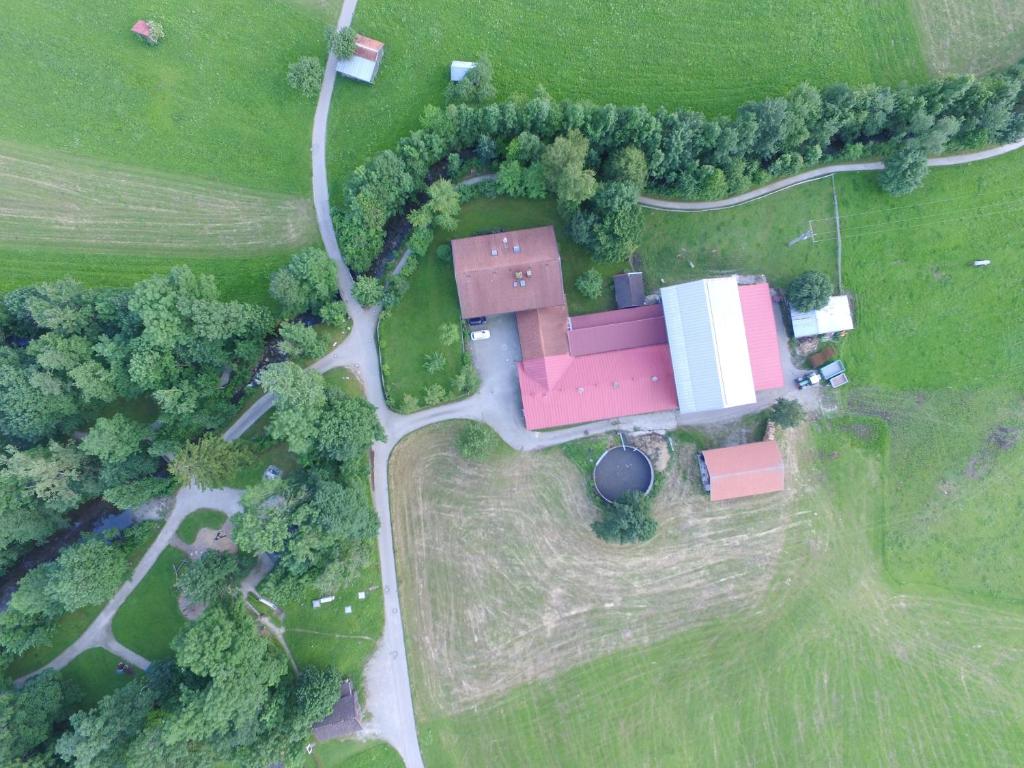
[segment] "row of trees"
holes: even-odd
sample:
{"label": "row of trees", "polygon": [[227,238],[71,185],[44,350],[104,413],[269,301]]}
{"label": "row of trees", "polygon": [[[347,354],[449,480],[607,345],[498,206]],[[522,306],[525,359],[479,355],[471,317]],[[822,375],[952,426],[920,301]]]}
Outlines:
{"label": "row of trees", "polygon": [[1024,70],[1019,66],[981,78],[968,76],[942,78],[919,85],[850,87],[842,84],[820,90],[804,83],[785,95],[743,105],[734,115],[711,118],[695,111],[625,107],[553,100],[540,88],[534,97],[478,106],[462,103],[426,108],[419,128],[357,169],[349,181],[342,207],[335,214],[335,224],[347,263],[356,272],[367,272],[382,251],[389,222],[423,203],[428,181],[438,168],[462,166],[462,158],[471,153],[479,164],[497,168],[499,189],[505,194],[529,197],[554,196],[573,225],[573,236],[602,259],[617,260],[627,255],[641,224],[634,196],[641,188],[692,199],[715,199],[826,162],[881,156],[888,162],[881,184],[894,195],[910,192],[924,177],[926,156],[945,151],[1010,141],[1024,136],[1020,99]]}

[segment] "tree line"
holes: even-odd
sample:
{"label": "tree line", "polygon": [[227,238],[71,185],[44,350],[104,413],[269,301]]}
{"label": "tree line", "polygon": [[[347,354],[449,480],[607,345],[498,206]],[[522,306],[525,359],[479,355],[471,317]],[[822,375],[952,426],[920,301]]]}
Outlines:
{"label": "tree line", "polygon": [[533,97],[483,105],[461,103],[426,107],[419,128],[356,169],[348,181],[342,205],[334,212],[335,226],[348,267],[358,274],[370,271],[381,254],[389,227],[435,199],[426,193],[440,175],[455,180],[467,161],[498,173],[498,193],[533,198],[554,197],[571,225],[574,239],[591,249],[598,259],[619,260],[628,255],[642,225],[636,199],[641,190],[690,199],[718,199],[824,163],[879,157],[887,162],[880,184],[892,194],[906,194],[917,187],[926,175],[928,155],[1013,141],[1024,136],[1021,94],[1024,72],[1020,65],[983,77],[964,76],[940,78],[918,85],[852,87],[841,84],[819,89],[804,83],[784,95],[742,105],[733,115],[709,117],[699,112],[554,100],[540,87]]}

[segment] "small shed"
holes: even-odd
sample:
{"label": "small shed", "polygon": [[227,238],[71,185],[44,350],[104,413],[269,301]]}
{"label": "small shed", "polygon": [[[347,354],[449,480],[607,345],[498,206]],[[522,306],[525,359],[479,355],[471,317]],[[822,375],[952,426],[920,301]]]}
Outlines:
{"label": "small shed", "polygon": [[703,451],[697,456],[704,490],[709,491],[712,501],[726,500],[782,491],[785,487],[785,477],[783,459],[777,442],[771,440]]}
{"label": "small shed", "polygon": [[629,272],[620,274],[614,276],[613,281],[617,308],[622,309],[637,307],[643,305],[645,301],[645,293],[643,272]]}
{"label": "small shed", "polygon": [[131,31],[149,44],[153,45],[160,42],[152,27],[149,21],[143,20],[139,20],[132,26]]}
{"label": "small shed", "polygon": [[373,83],[379,70],[384,50],[384,44],[379,41],[357,34],[355,38],[355,54],[347,59],[339,60],[336,68],[338,73],[348,78],[367,83]]}
{"label": "small shed", "polygon": [[331,713],[321,721],[313,724],[312,729],[315,737],[319,742],[350,736],[362,730],[359,705],[352,684],[350,680],[344,680],[341,685],[338,699]]}
{"label": "small shed", "polygon": [[472,70],[477,66],[476,62],[463,61],[453,60],[450,66],[450,78],[451,82],[459,82]]}
{"label": "small shed", "polygon": [[809,312],[798,312],[791,308],[790,313],[795,338],[800,338],[844,332],[853,329],[852,313],[848,295],[832,296],[823,308]]}

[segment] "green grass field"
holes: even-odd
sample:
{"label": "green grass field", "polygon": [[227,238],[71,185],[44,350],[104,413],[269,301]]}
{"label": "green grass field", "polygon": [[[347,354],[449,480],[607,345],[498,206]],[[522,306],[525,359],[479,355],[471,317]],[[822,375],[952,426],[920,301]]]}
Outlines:
{"label": "green grass field", "polygon": [[151,661],[171,657],[173,653],[169,643],[186,622],[179,609],[177,601],[178,593],[174,587],[175,577],[174,567],[188,559],[184,553],[174,548],[168,548],[162,552],[154,565],[114,616],[112,627],[115,638],[130,649],[135,651]]}
{"label": "green grass field", "polygon": [[177,530],[178,537],[187,544],[193,544],[201,528],[219,529],[227,519],[227,515],[221,511],[212,509],[198,509],[190,514],[182,521]]}
{"label": "green grass field", "polygon": [[[379,586],[380,580],[378,558],[374,547],[371,561],[364,570],[353,579],[352,584],[336,591],[336,600],[317,609],[312,608],[311,601],[324,595],[308,592],[302,601],[282,605],[285,614],[285,638],[298,665],[334,668],[353,680],[355,685],[359,687],[364,666],[375,648],[383,629],[383,601]],[[344,606],[352,606],[352,614],[344,614]],[[358,592],[365,592],[365,600],[358,600]]]}
{"label": "green grass field", "polygon": [[377,0],[361,0],[353,27],[385,42],[387,54],[374,87],[348,82],[338,83],[330,121],[329,170],[337,194],[351,169],[416,126],[424,105],[442,102],[451,59],[491,58],[500,97],[529,94],[542,83],[554,97],[704,110],[717,114],[730,111],[743,102],[781,93],[804,80],[817,84],[915,81],[927,75],[909,5],[901,0],[835,5],[813,0],[739,4],[725,0],[679,2],[656,0],[634,5],[591,0],[568,7],[556,0],[539,0],[526,6],[487,0],[476,4],[471,14],[453,0],[411,0],[400,5]]}
{"label": "green grass field", "polygon": [[388,744],[381,742],[367,742],[348,740],[340,740],[317,745],[312,755],[306,759],[306,765],[310,768],[403,768],[403,763],[398,753]]}
{"label": "green grass field", "polygon": [[917,22],[926,62],[933,71],[942,74],[985,71],[1014,64],[1024,56],[1024,6],[1012,0],[972,0],[966,3],[955,0],[909,0]]}
{"label": "green grass field", "polygon": [[[103,698],[131,680],[133,676],[118,674],[116,667],[121,658],[102,648],[91,648],[84,651],[69,663],[60,673],[62,681],[76,685],[82,696],[79,709],[90,709]],[[141,674],[140,670],[135,670],[135,674]]]}

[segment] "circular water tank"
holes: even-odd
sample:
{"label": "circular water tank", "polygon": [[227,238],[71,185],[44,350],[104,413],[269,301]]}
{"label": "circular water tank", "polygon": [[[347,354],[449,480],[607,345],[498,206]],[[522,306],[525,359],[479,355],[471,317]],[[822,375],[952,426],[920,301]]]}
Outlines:
{"label": "circular water tank", "polygon": [[598,494],[606,501],[614,503],[632,490],[647,495],[653,486],[654,472],[649,458],[640,450],[631,446],[619,446],[607,450],[598,460],[594,469],[594,483]]}

